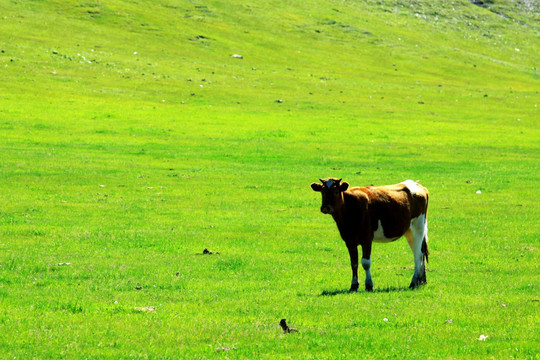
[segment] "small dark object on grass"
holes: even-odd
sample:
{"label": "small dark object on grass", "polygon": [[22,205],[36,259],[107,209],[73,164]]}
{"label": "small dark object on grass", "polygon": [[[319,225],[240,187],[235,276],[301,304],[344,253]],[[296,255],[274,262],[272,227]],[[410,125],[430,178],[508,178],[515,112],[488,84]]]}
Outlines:
{"label": "small dark object on grass", "polygon": [[202,253],[204,255],[221,254],[218,252],[214,252],[206,248],[205,248]]}
{"label": "small dark object on grass", "polygon": [[280,324],[280,325],[282,328],[284,333],[298,332],[298,330],[293,328],[290,328],[286,323],[286,319],[281,319]]}

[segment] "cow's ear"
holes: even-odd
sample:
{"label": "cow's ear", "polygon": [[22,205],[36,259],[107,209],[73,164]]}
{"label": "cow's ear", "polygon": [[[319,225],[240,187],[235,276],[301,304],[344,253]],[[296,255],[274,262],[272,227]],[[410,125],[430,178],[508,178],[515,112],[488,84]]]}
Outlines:
{"label": "cow's ear", "polygon": [[340,187],[340,191],[343,192],[347,190],[349,186],[349,183],[345,182],[344,182],[342,183],[341,183]]}
{"label": "cow's ear", "polygon": [[322,184],[317,183],[313,183],[312,182],[311,187],[314,191],[321,192],[322,188]]}

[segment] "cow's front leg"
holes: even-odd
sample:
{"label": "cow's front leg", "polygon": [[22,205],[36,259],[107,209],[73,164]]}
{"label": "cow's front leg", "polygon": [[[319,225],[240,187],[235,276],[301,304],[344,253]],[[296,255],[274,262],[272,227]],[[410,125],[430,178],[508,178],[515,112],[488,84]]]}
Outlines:
{"label": "cow's front leg", "polygon": [[358,249],[356,245],[352,245],[347,247],[349,252],[352,272],[352,276],[351,287],[349,291],[353,292],[357,291],[359,287],[358,274]]}
{"label": "cow's front leg", "polygon": [[370,271],[371,263],[370,255],[371,251],[371,243],[364,245],[362,245],[362,256],[361,263],[363,268],[364,268],[366,276],[365,281],[365,287],[366,291],[373,291],[373,284]]}

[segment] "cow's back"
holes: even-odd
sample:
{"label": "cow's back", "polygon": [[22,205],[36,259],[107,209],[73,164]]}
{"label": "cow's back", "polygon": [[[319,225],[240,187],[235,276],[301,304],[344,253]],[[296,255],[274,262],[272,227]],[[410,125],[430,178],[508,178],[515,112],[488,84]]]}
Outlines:
{"label": "cow's back", "polygon": [[390,238],[399,238],[409,227],[412,219],[416,218],[427,212],[428,193],[426,188],[419,184],[410,180],[405,181],[405,182],[393,185],[360,187],[358,188],[352,188],[351,191],[364,193],[368,199],[368,207],[369,219],[371,226],[374,231],[382,225],[385,237]]}

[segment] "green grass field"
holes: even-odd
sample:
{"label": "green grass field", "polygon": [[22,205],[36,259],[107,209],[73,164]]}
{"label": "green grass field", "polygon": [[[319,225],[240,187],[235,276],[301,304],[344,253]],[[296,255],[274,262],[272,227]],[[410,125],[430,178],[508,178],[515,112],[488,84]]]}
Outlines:
{"label": "green grass field", "polygon": [[[537,1],[488,0],[482,8],[465,0],[267,1],[130,1],[0,0],[0,359],[81,359],[85,358],[202,359],[208,358],[381,359],[540,359],[539,288],[540,186],[540,6]],[[338,176],[356,186],[418,180],[430,190],[430,259],[427,285],[415,291],[408,290],[414,263],[406,240],[374,245],[372,272],[375,292],[348,293],[350,274],[348,253],[331,218],[320,213],[320,196],[308,187],[320,177]],[[283,335],[278,321],[283,318],[300,332]],[[202,255],[205,247],[220,254]]]}

